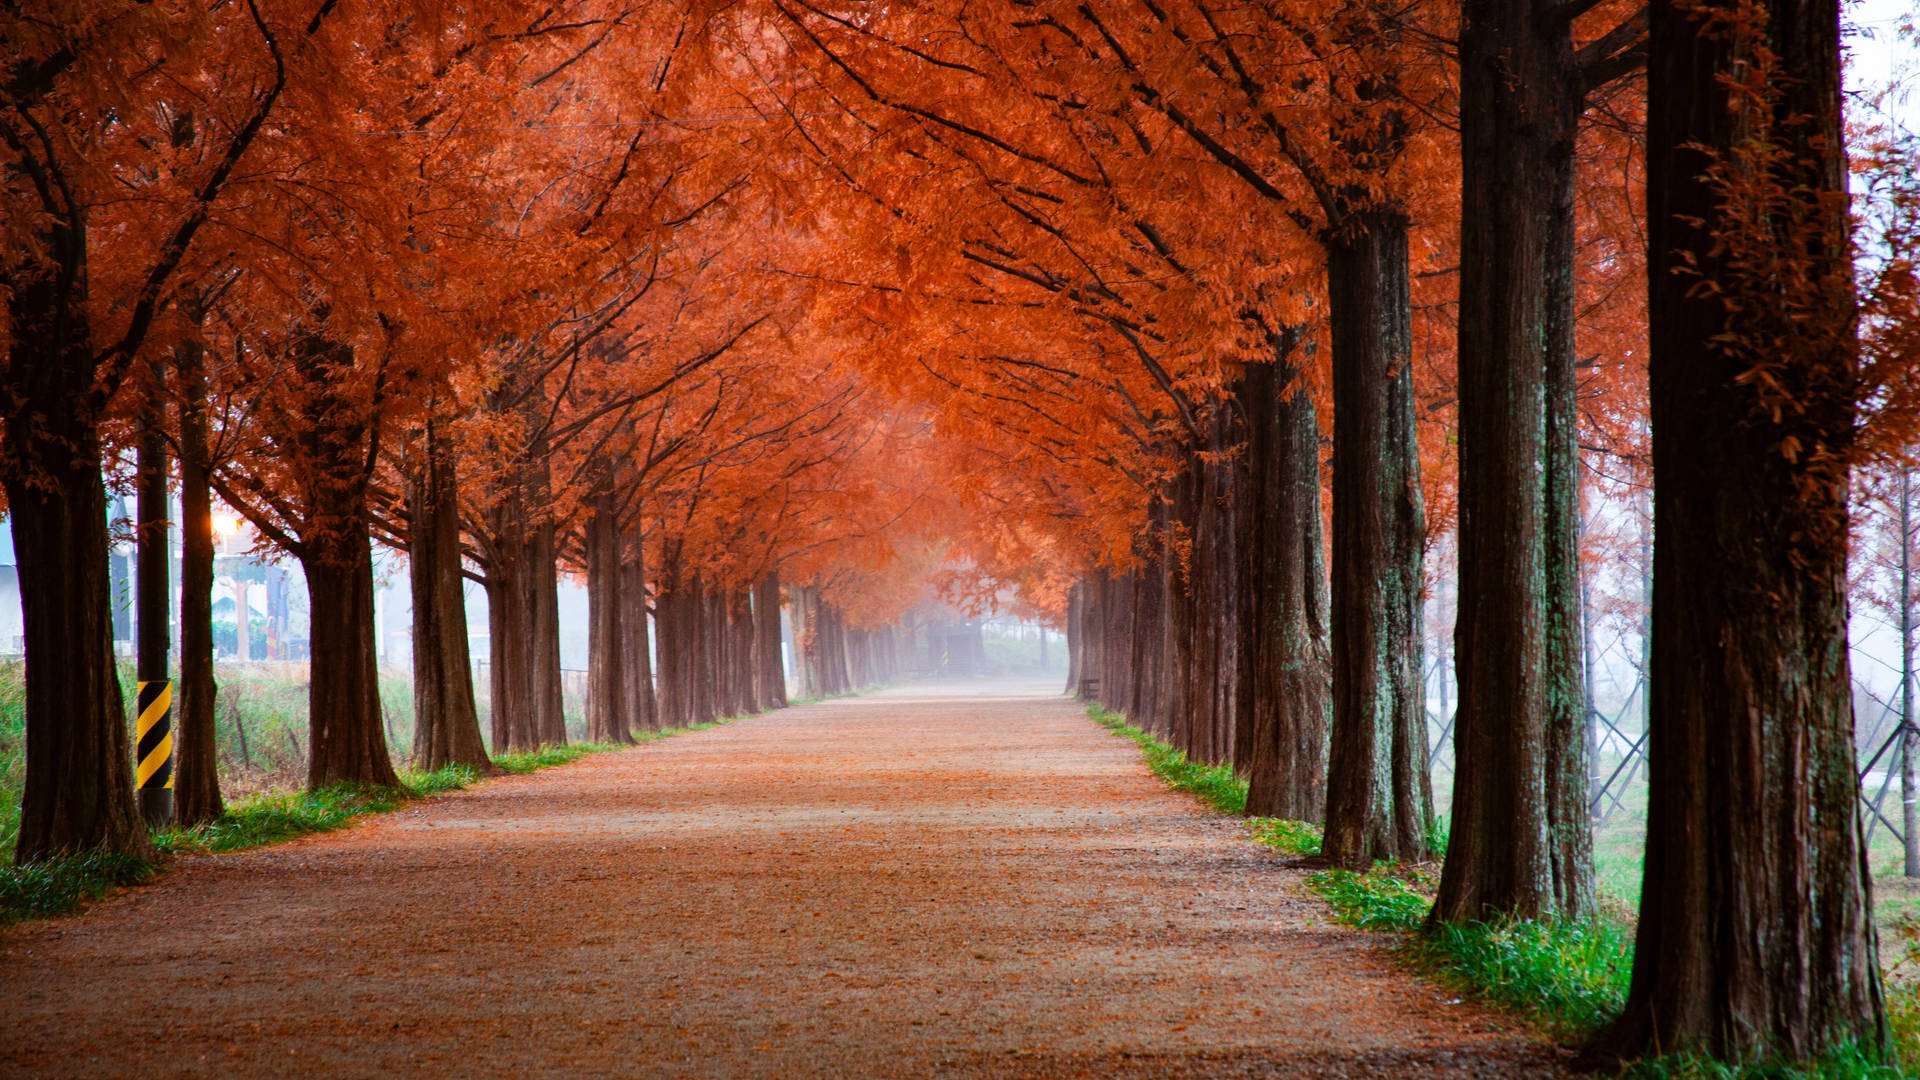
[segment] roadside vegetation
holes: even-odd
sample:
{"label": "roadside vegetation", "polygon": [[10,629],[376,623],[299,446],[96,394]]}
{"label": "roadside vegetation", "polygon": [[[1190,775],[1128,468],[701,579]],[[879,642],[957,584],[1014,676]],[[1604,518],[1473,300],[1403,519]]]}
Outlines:
{"label": "roadside vegetation", "polygon": [[[1459,994],[1512,1016],[1559,1043],[1583,1045],[1617,1016],[1624,1002],[1631,972],[1635,904],[1603,891],[1602,915],[1588,922],[1519,921],[1427,927],[1427,918],[1439,881],[1439,863],[1405,865],[1383,862],[1364,872],[1315,868],[1305,879],[1305,888],[1328,904],[1334,919],[1344,925],[1399,936],[1397,951],[1413,967]],[[1883,1080],[1920,1075],[1920,917],[1904,913],[1882,928],[1898,945],[1883,944],[1896,1063],[1883,1065],[1855,1049],[1844,1049],[1807,1064],[1738,1066],[1693,1055],[1676,1055],[1635,1063],[1619,1075],[1636,1080]],[[1087,710],[1097,723],[1141,746],[1151,771],[1173,788],[1193,795],[1210,808],[1230,815],[1244,812],[1247,785],[1228,766],[1195,764],[1182,752],[1096,704]],[[1310,863],[1320,854],[1320,828],[1312,823],[1255,817],[1247,823],[1252,840]]]}
{"label": "roadside vegetation", "polygon": [[[230,796],[225,816],[192,829],[169,828],[153,834],[158,862],[103,851],[58,857],[26,865],[0,867],[0,925],[62,914],[118,888],[142,884],[162,873],[173,856],[237,851],[345,827],[361,816],[393,811],[419,799],[468,787],[486,778],[471,766],[453,765],[430,772],[402,771],[400,788],[345,783],[305,792],[306,688],[289,666],[260,664],[222,670],[218,712],[222,787]],[[0,852],[11,855],[18,829],[25,761],[22,665],[17,661],[0,664]],[[588,755],[627,748],[620,744],[572,742],[493,757],[498,774],[523,774],[570,763]],[[411,692],[403,674],[383,671],[381,690],[390,752],[399,760],[410,752],[412,733]],[[633,735],[637,745],[716,726],[725,720]],[[579,702],[569,697],[569,729],[575,728]],[[132,700],[131,671],[122,668],[128,701]]]}

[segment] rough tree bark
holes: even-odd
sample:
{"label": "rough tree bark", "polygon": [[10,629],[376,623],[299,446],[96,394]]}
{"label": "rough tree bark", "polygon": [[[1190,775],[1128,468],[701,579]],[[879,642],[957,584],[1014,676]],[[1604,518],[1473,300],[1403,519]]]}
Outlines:
{"label": "rough tree bark", "polygon": [[1388,208],[1356,212],[1326,241],[1335,405],[1331,648],[1334,708],[1329,750],[1328,797],[1323,852],[1337,866],[1363,868],[1380,858],[1419,862],[1427,853],[1426,832],[1432,818],[1422,683],[1421,572],[1424,523],[1413,415],[1406,217]]}
{"label": "rough tree bark", "polygon": [[693,722],[708,723],[718,718],[718,667],[720,619],[716,619],[715,601],[717,592],[708,582],[703,573],[696,572],[692,578],[686,610],[690,617],[690,646],[688,659],[692,677],[690,696]]}
{"label": "rough tree bark", "polygon": [[11,333],[5,375],[5,446],[0,448],[0,483],[4,484],[20,580],[34,584],[21,592],[25,643],[26,774],[15,860],[23,864],[65,852],[102,849],[150,857],[152,849],[136,812],[125,707],[115,670],[111,636],[109,558],[98,404],[94,399],[95,360],[86,315],[83,227],[58,221],[49,229],[49,249],[74,271],[60,274],[51,266],[20,274],[9,265],[4,296]]}
{"label": "rough tree bark", "polygon": [[1847,1041],[1882,1050],[1887,1036],[1857,801],[1847,626],[1846,501],[1858,381],[1841,103],[1839,8],[1833,0],[1662,0],[1652,5],[1649,62],[1648,192],[1651,408],[1655,504],[1648,839],[1632,979],[1623,1015],[1601,1044],[1621,1056],[1695,1049],[1725,1059],[1805,1058]]}
{"label": "rough tree bark", "polygon": [[1082,670],[1084,650],[1083,645],[1084,635],[1082,627],[1083,585],[1082,580],[1076,579],[1069,589],[1065,631],[1068,653],[1067,675],[1064,693],[1078,696]]}
{"label": "rough tree bark", "polygon": [[1275,340],[1275,363],[1249,365],[1236,391],[1245,411],[1247,432],[1245,535],[1247,636],[1241,679],[1249,745],[1235,751],[1249,782],[1247,814],[1319,822],[1326,811],[1326,744],[1331,705],[1327,586],[1322,532],[1319,429],[1310,389],[1299,383],[1291,357],[1298,335]]}
{"label": "rough tree bark", "polygon": [[787,707],[786,681],[781,652],[781,590],[778,571],[769,571],[758,581],[753,599],[756,634],[756,709],[763,711]]}
{"label": "rough tree bark", "polygon": [[758,636],[752,610],[752,589],[744,587],[728,592],[731,611],[731,631],[728,656],[729,705],[727,715],[744,716],[760,711],[758,692],[759,677],[755,658]]}
{"label": "rough tree bark", "polygon": [[461,763],[485,772],[492,770],[479,727],[468,642],[457,482],[452,444],[441,422],[429,418],[424,435],[422,459],[409,479],[409,571],[412,605],[413,678],[415,722],[412,756],[416,767],[431,770]]}
{"label": "rough tree bark", "polygon": [[212,619],[215,547],[212,518],[204,353],[199,341],[188,339],[175,352],[180,399],[178,409],[182,518],[179,685],[176,696],[176,754],[174,820],[183,827],[219,819],[225,810],[219,785]]}
{"label": "rough tree bark", "polygon": [[648,623],[647,575],[643,530],[644,523],[637,505],[633,509],[634,522],[626,536],[627,555],[622,568],[621,603],[623,614],[623,636],[630,718],[639,731],[655,731],[661,729],[649,643],[651,636]]}
{"label": "rough tree bark", "polygon": [[597,469],[585,529],[589,616],[589,661],[587,713],[588,741],[604,743],[631,743],[630,699],[627,689],[628,666],[622,631],[625,609],[621,593],[623,578],[618,511],[611,463],[604,463]]}
{"label": "rough tree bark", "polygon": [[[532,525],[526,550],[525,583],[529,591],[526,603],[531,616],[531,669],[532,725],[535,738],[541,745],[564,746],[568,740],[564,707],[564,685],[561,659],[558,608],[558,549],[555,523],[549,518],[543,518]],[[547,505],[550,482],[544,460],[537,468],[532,493],[535,505]]]}
{"label": "rough tree bark", "polygon": [[495,754],[534,748],[538,740],[533,718],[533,625],[528,563],[528,542],[525,493],[516,482],[489,511],[489,532],[492,538],[485,581],[489,604],[489,661],[492,749]]}
{"label": "rough tree bark", "polygon": [[1587,78],[1576,61],[1570,17],[1529,0],[1467,0],[1461,34],[1463,209],[1458,355],[1460,359],[1459,595],[1455,639],[1459,684],[1450,840],[1433,922],[1459,922],[1497,917],[1583,916],[1593,909],[1593,865],[1586,797],[1587,769],[1577,566],[1578,465],[1574,407],[1574,152]]}
{"label": "rough tree bark", "polygon": [[1103,606],[1103,582],[1106,575],[1102,572],[1081,580],[1081,639],[1080,646],[1082,687],[1088,679],[1099,680],[1104,664],[1106,618]]}
{"label": "rough tree bark", "polygon": [[357,533],[332,530],[305,545],[299,555],[309,588],[312,652],[309,691],[309,790],[341,783],[361,783],[392,787],[400,785],[387,749],[378,688],[371,545],[363,516]]}

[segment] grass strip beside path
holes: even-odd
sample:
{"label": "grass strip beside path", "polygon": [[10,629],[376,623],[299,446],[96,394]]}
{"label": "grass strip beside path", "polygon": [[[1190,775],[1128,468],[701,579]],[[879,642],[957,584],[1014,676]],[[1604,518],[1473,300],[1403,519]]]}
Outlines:
{"label": "grass strip beside path", "polygon": [[[400,788],[352,784],[337,785],[315,791],[268,794],[231,804],[221,819],[187,829],[167,828],[152,835],[161,860],[151,861],[114,853],[94,852],[58,857],[26,865],[0,867],[0,925],[60,915],[118,888],[143,884],[162,874],[171,856],[237,851],[343,828],[362,815],[390,812],[421,798],[467,788],[483,779],[475,768],[464,765],[452,765],[429,772],[404,772]],[[495,756],[493,763],[501,773],[523,774],[570,763],[587,755],[629,748],[629,744],[575,743]],[[635,734],[635,744],[644,744],[688,732],[706,730],[728,721],[721,721]]]}
{"label": "grass strip beside path", "polygon": [[[1437,865],[1404,866],[1383,862],[1364,872],[1324,868],[1308,875],[1305,886],[1329,905],[1336,920],[1350,926],[1400,935],[1399,955],[1452,990],[1532,1023],[1557,1040],[1573,1045],[1586,1042],[1617,1016],[1623,1006],[1631,972],[1632,927],[1615,914],[1577,922],[1550,920],[1448,925],[1427,933],[1425,923],[1438,882]],[[1642,1080],[1896,1080],[1920,1061],[1920,992],[1910,989],[1889,993],[1897,1058],[1907,1066],[1882,1064],[1852,1048],[1842,1048],[1815,1062],[1786,1065],[1731,1065],[1692,1055],[1676,1055],[1632,1065],[1621,1076]],[[1228,766],[1209,766],[1189,761],[1184,753],[1099,706],[1089,705],[1088,714],[1095,722],[1141,746],[1150,769],[1173,788],[1193,794],[1212,809],[1231,814],[1244,814],[1247,788]],[[1321,854],[1321,829],[1315,824],[1271,818],[1248,820],[1251,838],[1284,853],[1308,858]],[[1920,959],[1920,930],[1911,951]]]}

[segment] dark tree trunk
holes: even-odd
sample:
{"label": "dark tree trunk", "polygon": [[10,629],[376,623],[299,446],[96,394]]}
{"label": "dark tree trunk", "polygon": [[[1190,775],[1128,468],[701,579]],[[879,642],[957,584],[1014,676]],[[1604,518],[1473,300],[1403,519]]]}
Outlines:
{"label": "dark tree trunk", "polygon": [[1082,614],[1084,582],[1077,578],[1069,588],[1068,593],[1065,634],[1068,652],[1068,668],[1065,691],[1068,695],[1078,695],[1082,673],[1084,650],[1084,635],[1082,627]]}
{"label": "dark tree trunk", "polygon": [[[1169,563],[1168,612],[1169,661],[1173,676],[1169,688],[1169,722],[1164,733],[1165,740],[1175,747],[1191,747],[1196,720],[1193,704],[1200,693],[1198,668],[1201,651],[1196,642],[1200,606],[1196,593],[1197,583],[1192,558],[1172,558]],[[1199,478],[1190,467],[1171,480],[1172,498],[1170,514],[1181,535],[1191,543],[1198,521]]]}
{"label": "dark tree trunk", "polygon": [[225,810],[219,784],[212,623],[215,545],[212,522],[204,357],[200,343],[189,339],[177,351],[180,402],[178,410],[182,516],[181,597],[179,611],[181,651],[176,715],[177,725],[174,815],[177,825],[189,826],[219,819]]}
{"label": "dark tree trunk", "polygon": [[1163,579],[1151,555],[1149,542],[1142,541],[1142,560],[1131,575],[1133,616],[1131,621],[1134,629],[1130,664],[1129,715],[1136,726],[1151,731],[1159,705],[1160,689],[1158,679],[1162,669],[1159,660],[1164,646],[1164,597],[1161,591]]}
{"label": "dark tree trunk", "polygon": [[[532,525],[526,559],[526,583],[530,591],[527,602],[532,618],[531,684],[534,736],[541,745],[560,746],[568,744],[558,614],[558,557],[555,523],[545,518]],[[542,465],[533,492],[535,504],[545,505],[547,498],[546,466]]]}
{"label": "dark tree trunk", "polygon": [[1128,699],[1128,661],[1131,655],[1132,591],[1125,574],[1109,573],[1101,577],[1102,608],[1106,621],[1102,639],[1108,643],[1102,654],[1103,666],[1101,676],[1102,699],[1108,708],[1124,715],[1130,707]]}
{"label": "dark tree trunk", "polygon": [[9,482],[7,494],[20,580],[34,584],[21,592],[26,651],[27,775],[15,861],[25,863],[59,854],[98,848],[150,856],[146,832],[136,813],[125,707],[115,669],[111,638],[106,510],[97,440],[64,461],[44,462],[40,475],[52,481],[45,486]]}
{"label": "dark tree trunk", "polygon": [[[1082,637],[1080,648],[1083,685],[1087,679],[1099,680],[1103,669],[1105,646],[1104,637],[1106,622],[1103,600],[1105,573],[1101,572],[1087,578],[1082,578],[1082,592],[1081,615]],[[1100,698],[1097,692],[1093,700]]]}
{"label": "dark tree trunk", "polygon": [[1212,764],[1231,763],[1238,727],[1238,659],[1243,624],[1240,572],[1244,555],[1238,548],[1241,493],[1234,486],[1234,470],[1227,458],[1242,438],[1232,409],[1217,408],[1212,411],[1208,433],[1209,462],[1204,466],[1207,486],[1203,512],[1206,542],[1205,564],[1209,581],[1206,592],[1208,632],[1207,688],[1211,697],[1211,722],[1199,747],[1199,760]]}
{"label": "dark tree trunk", "polygon": [[643,731],[656,731],[661,727],[654,684],[653,665],[649,645],[647,578],[643,539],[643,523],[639,518],[639,508],[634,507],[635,522],[627,536],[627,558],[622,568],[621,605],[623,613],[623,636],[630,718],[636,729]]}
{"label": "dark tree trunk", "polygon": [[717,718],[717,656],[719,647],[712,591],[701,572],[692,576],[687,607],[691,625],[689,665],[691,677],[690,694],[692,723],[708,723]]}
{"label": "dark tree trunk", "polygon": [[781,652],[781,589],[778,571],[770,571],[759,580],[754,597],[754,612],[756,627],[757,708],[762,711],[787,707],[786,681]]}
{"label": "dark tree trunk", "polygon": [[386,743],[378,685],[371,548],[362,513],[336,507],[335,521],[360,520],[359,532],[331,528],[307,544],[300,557],[309,587],[312,648],[309,693],[309,790],[342,783],[399,786]]}
{"label": "dark tree trunk", "polygon": [[1178,594],[1185,584],[1177,569],[1178,557],[1172,546],[1170,531],[1175,508],[1169,500],[1162,503],[1160,529],[1154,543],[1156,590],[1159,601],[1159,623],[1156,632],[1161,642],[1153,661],[1157,669],[1156,681],[1158,688],[1154,714],[1146,719],[1150,730],[1164,740],[1170,739],[1175,725],[1175,718],[1184,708],[1184,674],[1177,664],[1177,606],[1182,599]]}
{"label": "dark tree trunk", "polygon": [[1431,817],[1422,678],[1421,571],[1424,524],[1413,416],[1406,218],[1388,210],[1356,213],[1327,244],[1335,424],[1333,494],[1332,622],[1333,716],[1329,752],[1328,799],[1323,851],[1337,866],[1364,868],[1379,858],[1418,862],[1427,855],[1426,833]]}
{"label": "dark tree trunk", "polygon": [[746,587],[730,593],[732,600],[732,639],[730,643],[730,662],[731,705],[729,716],[746,716],[761,711],[759,688],[760,677],[756,659],[759,638],[752,605],[753,589]]}
{"label": "dark tree trunk", "polygon": [[1593,886],[1577,586],[1577,445],[1574,428],[1574,148],[1584,89],[1568,18],[1526,0],[1468,0],[1461,37],[1463,180],[1462,252],[1458,349],[1460,377],[1459,596],[1455,646],[1460,694],[1455,724],[1455,775],[1448,854],[1432,919],[1437,923],[1511,917],[1583,916],[1593,909]]}
{"label": "dark tree trunk", "polygon": [[589,614],[589,661],[587,713],[587,741],[602,743],[631,743],[630,698],[627,691],[627,654],[622,635],[625,607],[620,590],[623,582],[621,543],[611,465],[601,467],[592,494],[585,532]]}
{"label": "dark tree trunk", "polygon": [[468,642],[457,484],[452,444],[441,422],[429,419],[424,437],[423,458],[409,480],[409,566],[412,606],[413,679],[415,722],[412,755],[416,767],[430,771],[451,764],[466,764],[484,772],[493,769],[480,734]]}
{"label": "dark tree trunk", "polygon": [[660,723],[663,728],[684,727],[687,723],[687,697],[684,684],[687,662],[684,652],[683,622],[684,590],[677,544],[665,544],[659,575],[659,589],[655,598],[656,647],[658,654],[657,694]]}
{"label": "dark tree trunk", "polygon": [[0,444],[0,483],[4,483],[20,581],[33,583],[21,596],[25,645],[26,774],[15,860],[21,864],[68,852],[102,849],[150,857],[152,849],[136,812],[125,707],[115,669],[112,643],[109,550],[97,405],[93,398],[95,362],[86,315],[83,229],[57,223],[51,230],[49,249],[69,270],[61,274],[48,267],[10,277],[1,291],[12,332],[4,380],[5,443]]}
{"label": "dark tree trunk", "polygon": [[533,701],[533,644],[535,635],[529,578],[524,496],[516,487],[491,511],[491,528],[495,541],[486,580],[489,603],[489,659],[492,748],[494,754],[531,750],[538,742]]}
{"label": "dark tree trunk", "polygon": [[1314,402],[1289,359],[1295,341],[1277,341],[1275,363],[1249,366],[1240,384],[1248,434],[1245,523],[1247,642],[1242,658],[1243,698],[1251,744],[1237,755],[1249,778],[1248,814],[1319,822],[1326,809],[1326,747],[1331,701],[1327,584],[1322,532],[1319,429]]}
{"label": "dark tree trunk", "polygon": [[[1841,108],[1839,5],[1772,0],[1745,10],[1730,3],[1685,6],[1666,0],[1653,4],[1649,66],[1648,192],[1651,408],[1655,504],[1648,839],[1632,980],[1624,1013],[1604,1042],[1621,1055],[1700,1050],[1722,1059],[1805,1058],[1847,1041],[1880,1052],[1887,1037],[1857,800],[1847,629],[1846,502],[1858,382]],[[1739,180],[1729,188],[1706,174],[1717,164]]]}

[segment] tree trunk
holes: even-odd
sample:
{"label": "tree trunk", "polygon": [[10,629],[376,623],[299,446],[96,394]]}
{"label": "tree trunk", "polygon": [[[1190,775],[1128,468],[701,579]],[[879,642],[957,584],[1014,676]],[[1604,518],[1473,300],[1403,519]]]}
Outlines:
{"label": "tree trunk", "polygon": [[811,607],[812,586],[795,586],[790,589],[791,603],[788,607],[798,694],[802,699],[813,700],[821,696],[818,680],[817,643],[818,630]]}
{"label": "tree trunk", "polygon": [[1248,431],[1245,522],[1247,643],[1242,659],[1250,745],[1235,754],[1249,777],[1247,814],[1319,822],[1326,810],[1326,744],[1331,703],[1326,571],[1322,534],[1319,429],[1313,398],[1288,358],[1296,343],[1291,340],[1276,341],[1276,362],[1249,366],[1239,385]]}
{"label": "tree trunk", "polygon": [[[1081,647],[1082,687],[1087,679],[1100,680],[1103,668],[1106,643],[1104,637],[1106,621],[1103,603],[1105,573],[1101,572],[1082,580],[1082,595],[1081,614],[1082,636]],[[1099,695],[1097,691],[1092,698],[1098,701]]]}
{"label": "tree trunk", "polygon": [[1413,416],[1406,218],[1396,212],[1375,210],[1357,214],[1327,245],[1335,416],[1333,493],[1332,656],[1334,709],[1329,750],[1328,800],[1323,852],[1336,866],[1366,868],[1376,859],[1424,860],[1431,812],[1423,696],[1420,622],[1423,514]]}
{"label": "tree trunk", "polygon": [[20,581],[33,584],[21,592],[25,650],[26,775],[15,860],[24,864],[62,853],[101,849],[148,857],[153,851],[136,812],[126,716],[113,655],[108,536],[98,415],[92,395],[96,367],[86,315],[84,227],[57,222],[49,228],[49,249],[68,270],[38,266],[10,277],[1,293],[11,337],[1,389],[7,393],[4,442],[0,444],[0,481],[5,488]]}
{"label": "tree trunk", "polygon": [[1459,596],[1455,637],[1460,695],[1454,730],[1455,775],[1448,854],[1432,919],[1436,924],[1509,917],[1583,916],[1593,909],[1593,884],[1578,618],[1573,370],[1574,148],[1585,87],[1574,57],[1570,19],[1527,0],[1468,0],[1461,34],[1463,185],[1461,298],[1457,353],[1460,359]]}
{"label": "tree trunk", "polygon": [[690,648],[689,652],[691,721],[695,723],[708,723],[717,718],[717,656],[719,645],[717,638],[712,590],[701,573],[695,573],[691,579],[687,609],[690,619]]}
{"label": "tree trunk", "polygon": [[[400,784],[389,757],[378,690],[371,548],[362,515],[351,515],[362,522],[359,531],[329,530],[316,536],[299,556],[309,585],[312,647],[309,692],[309,790],[345,782],[394,787]],[[337,513],[338,520],[351,520],[347,513]]]}
{"label": "tree trunk", "polygon": [[538,742],[533,703],[533,644],[535,635],[528,564],[528,546],[524,496],[517,486],[491,511],[491,530],[496,544],[486,578],[489,603],[489,659],[492,750],[494,754],[531,750]]}
{"label": "tree trunk", "polygon": [[[1655,495],[1652,691],[1646,862],[1631,984],[1624,1012],[1603,1046],[1624,1056],[1697,1050],[1725,1060],[1804,1059],[1847,1041],[1883,1053],[1887,1035],[1857,800],[1847,628],[1846,503],[1857,381],[1841,106],[1838,5],[1775,0],[1745,8],[1727,2],[1684,6],[1664,0],[1653,5],[1649,65],[1648,191],[1651,409]],[[1716,164],[1741,179],[1727,187],[1708,173]]]}
{"label": "tree trunk", "polygon": [[187,340],[176,351],[180,397],[178,416],[181,452],[182,557],[179,617],[181,650],[176,715],[177,722],[174,819],[182,827],[215,820],[224,815],[224,803],[219,786],[216,723],[217,686],[214,671],[212,627],[215,545],[212,525],[204,357],[199,341]]}
{"label": "tree trunk", "polygon": [[1064,692],[1070,695],[1078,695],[1082,671],[1084,650],[1083,645],[1084,638],[1081,624],[1083,599],[1083,579],[1076,579],[1069,588],[1068,593],[1065,634],[1067,642],[1068,656],[1066,685]]}
{"label": "tree trunk", "polygon": [[[146,832],[136,812],[125,707],[116,673],[111,635],[106,508],[97,435],[90,429],[70,432],[77,443],[70,461],[53,452],[36,473],[49,483],[29,485],[8,475],[7,494],[20,580],[33,585],[20,591],[26,651],[27,770],[15,860],[23,864],[59,854],[99,849],[151,856]],[[8,449],[19,455],[25,449],[16,443]]]}
{"label": "tree trunk", "polygon": [[465,764],[486,773],[493,768],[480,734],[468,642],[457,484],[452,444],[441,421],[429,419],[424,437],[423,458],[409,480],[409,570],[412,606],[413,683],[415,720],[412,756],[416,768],[432,771],[450,764]]}
{"label": "tree trunk", "polygon": [[778,571],[769,571],[759,580],[754,597],[754,612],[756,627],[756,670],[757,674],[756,707],[762,711],[787,707],[785,676],[781,653],[781,590]]}
{"label": "tree trunk", "polygon": [[[558,557],[555,525],[549,518],[535,522],[531,529],[526,561],[527,605],[532,617],[531,683],[533,732],[541,745],[562,746],[568,744],[558,614]],[[544,505],[548,495],[544,464],[533,490],[535,504]]]}
{"label": "tree trunk", "polygon": [[657,731],[661,728],[649,644],[647,586],[648,582],[643,539],[643,523],[637,505],[633,511],[635,520],[626,538],[627,556],[622,568],[621,605],[623,612],[623,636],[630,718],[635,728],[642,731]]}
{"label": "tree trunk", "polygon": [[1129,664],[1129,713],[1135,726],[1151,731],[1159,705],[1160,689],[1158,678],[1162,670],[1158,657],[1164,648],[1164,597],[1160,588],[1163,580],[1151,556],[1150,542],[1143,540],[1141,560],[1131,575],[1133,646]]}
{"label": "tree trunk", "polygon": [[1208,650],[1206,687],[1213,701],[1209,707],[1211,719],[1196,759],[1212,764],[1231,763],[1239,730],[1238,705],[1238,661],[1242,631],[1241,565],[1245,555],[1238,547],[1241,492],[1235,486],[1235,472],[1230,459],[1243,438],[1232,408],[1215,408],[1209,424],[1206,498],[1202,506],[1206,541]]}
{"label": "tree trunk", "polygon": [[[1163,736],[1173,747],[1190,747],[1196,722],[1194,703],[1203,691],[1198,685],[1201,650],[1197,644],[1201,606],[1197,594],[1198,581],[1190,554],[1186,559],[1174,558],[1169,560],[1168,613],[1169,658],[1173,675],[1170,685],[1170,719]],[[1197,531],[1200,480],[1192,468],[1184,470],[1170,482],[1172,503],[1169,513],[1180,537],[1191,543]]]}
{"label": "tree trunk", "polygon": [[587,714],[588,742],[631,743],[630,698],[627,691],[627,654],[622,633],[625,609],[621,593],[623,578],[620,535],[611,465],[603,465],[596,479],[585,529],[589,614],[589,662]]}

